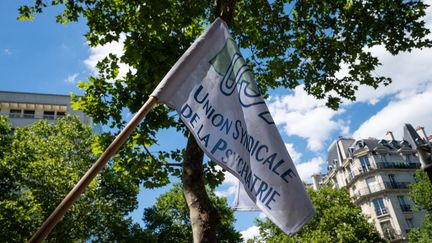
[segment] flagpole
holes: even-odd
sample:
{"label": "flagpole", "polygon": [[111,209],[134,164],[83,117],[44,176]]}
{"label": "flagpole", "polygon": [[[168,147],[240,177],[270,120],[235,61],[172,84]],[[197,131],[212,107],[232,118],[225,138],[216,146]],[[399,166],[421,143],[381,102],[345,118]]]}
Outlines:
{"label": "flagpole", "polygon": [[90,183],[106,164],[111,157],[116,153],[141,121],[153,107],[157,101],[156,98],[151,96],[142,107],[135,115],[127,125],[103,153],[90,169],[86,173],[79,181],[63,200],[45,221],[38,230],[28,242],[42,242],[66,213],[72,205],[80,196]]}

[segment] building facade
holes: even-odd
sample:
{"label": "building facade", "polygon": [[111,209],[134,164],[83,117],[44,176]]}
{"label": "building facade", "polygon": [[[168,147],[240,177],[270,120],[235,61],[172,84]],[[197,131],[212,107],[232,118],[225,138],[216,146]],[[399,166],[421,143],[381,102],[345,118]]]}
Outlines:
{"label": "building facade", "polygon": [[[372,138],[356,140],[349,138],[340,138],[333,142],[328,150],[328,173],[320,182],[325,185],[332,185],[336,187],[347,187],[350,194],[355,204],[359,206],[363,212],[375,226],[382,236],[392,242],[406,242],[409,229],[420,227],[425,211],[413,211],[413,204],[408,197],[409,190],[408,185],[415,181],[415,171],[421,167],[416,151],[406,139],[396,141],[392,133],[388,131],[386,139],[380,139]],[[313,179],[314,188],[318,188],[319,179],[316,175]]]}
{"label": "building facade", "polygon": [[[30,125],[39,119],[46,119],[50,122],[55,122],[55,119],[63,116],[69,114],[77,115],[84,124],[92,125],[92,119],[88,117],[80,110],[73,110],[71,107],[71,101],[70,96],[66,95],[48,94],[17,92],[0,91],[0,115],[8,115],[13,128]],[[97,125],[96,130],[100,128]]]}

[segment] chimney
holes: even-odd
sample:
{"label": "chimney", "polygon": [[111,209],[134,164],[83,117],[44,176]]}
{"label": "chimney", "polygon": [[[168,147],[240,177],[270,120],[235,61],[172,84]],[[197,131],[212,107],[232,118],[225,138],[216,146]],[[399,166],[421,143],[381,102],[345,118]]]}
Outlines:
{"label": "chimney", "polygon": [[313,174],[312,177],[312,182],[313,190],[316,191],[319,189],[320,185],[319,183],[321,182],[321,174],[317,173],[319,174]]}
{"label": "chimney", "polygon": [[420,126],[416,128],[416,131],[422,139],[426,142],[428,142],[428,136],[427,136],[425,131],[424,128],[425,127],[420,127]]}
{"label": "chimney", "polygon": [[393,141],[395,140],[394,137],[393,133],[391,132],[393,131],[387,131],[386,135],[388,140]]}

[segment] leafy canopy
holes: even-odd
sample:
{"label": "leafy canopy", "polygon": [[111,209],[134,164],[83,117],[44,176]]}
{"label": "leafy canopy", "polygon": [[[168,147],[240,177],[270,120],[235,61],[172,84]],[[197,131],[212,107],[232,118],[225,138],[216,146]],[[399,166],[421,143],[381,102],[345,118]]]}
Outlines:
{"label": "leafy canopy", "polygon": [[432,186],[427,174],[421,170],[416,171],[416,182],[411,184],[410,183],[410,187],[409,196],[414,203],[417,209],[422,210],[426,210],[426,214],[421,226],[419,229],[411,229],[408,235],[409,240],[412,242],[426,243],[429,242],[432,238]]}
{"label": "leafy canopy", "polygon": [[[13,131],[6,117],[0,117],[0,229],[0,239],[6,240],[10,242],[23,242],[29,239],[32,235],[95,161],[96,155],[91,151],[95,138],[90,127],[80,122],[77,117],[67,116],[56,120],[56,124],[51,124],[44,120],[39,121],[35,124],[27,127],[19,128]],[[110,164],[102,172],[70,210],[47,238],[47,242],[74,241],[112,241],[131,242],[138,239],[145,240],[145,235],[139,225],[133,223],[128,214],[137,207],[136,195],[139,189],[138,181],[131,181],[126,173],[115,172]]]}
{"label": "leafy canopy", "polygon": [[348,192],[345,188],[339,189],[334,189],[326,186],[320,188],[317,192],[308,187],[308,193],[318,214],[295,235],[291,237],[286,235],[276,226],[267,219],[265,221],[257,220],[260,233],[260,237],[254,240],[258,242],[264,241],[269,243],[274,242],[320,242],[324,243],[329,242],[386,242],[380,236],[372,224],[368,223],[367,219],[361,212],[360,208],[353,204]]}
{"label": "leafy canopy", "polygon": [[[190,226],[189,210],[183,195],[181,184],[175,183],[170,191],[167,192],[158,197],[154,206],[145,209],[143,218],[146,225],[146,230],[153,238],[155,242],[179,242],[185,243],[192,242],[192,230]],[[221,222],[217,227],[216,232],[217,242],[223,242],[227,243],[242,242],[241,235],[233,228],[234,218],[233,212],[227,205],[226,198],[216,196],[213,190],[208,188],[209,197],[215,207],[218,211],[221,217]]]}
{"label": "leafy canopy", "polygon": [[[427,5],[421,1],[385,0],[379,2],[371,0],[297,1],[283,0],[267,1],[248,0],[186,1],[171,0],[149,1],[123,0],[108,1],[102,0],[55,0],[48,3],[42,0],[34,0],[34,5],[21,6],[19,19],[30,19],[49,5],[63,5],[63,10],[56,19],[60,23],[85,20],[89,29],[85,36],[91,46],[101,45],[114,41],[124,40],[124,54],[120,56],[111,54],[98,63],[99,76],[89,77],[87,83],[81,82],[79,87],[86,91],[84,96],[76,99],[76,107],[82,109],[97,122],[108,124],[113,128],[120,129],[126,124],[122,117],[124,111],[137,112],[157,84],[191,43],[216,16],[225,15],[236,41],[247,54],[247,62],[253,69],[260,88],[265,95],[269,89],[278,87],[291,89],[301,84],[308,93],[320,99],[326,99],[328,107],[337,108],[342,99],[354,100],[356,91],[360,85],[376,87],[389,84],[390,78],[374,75],[373,70],[381,64],[367,49],[380,44],[393,54],[418,48],[431,47],[431,41],[425,37],[430,32],[425,26],[423,19]],[[180,132],[185,129],[166,106],[158,105],[146,118],[146,122],[139,126],[135,135],[128,142],[127,148],[120,151],[119,158],[127,158],[119,162],[119,166],[149,187],[161,186],[169,183],[169,175],[179,175],[180,171],[168,163],[181,160],[181,150],[161,151],[151,154],[147,148],[157,142],[155,135],[158,130],[174,127]],[[124,78],[118,76],[120,63],[128,65],[130,69]],[[108,134],[101,140],[102,148],[112,139],[112,134]],[[341,69],[342,64],[347,66],[349,71],[340,77],[336,75]],[[216,173],[212,166],[206,165],[207,178]],[[212,186],[221,180],[213,180]]]}

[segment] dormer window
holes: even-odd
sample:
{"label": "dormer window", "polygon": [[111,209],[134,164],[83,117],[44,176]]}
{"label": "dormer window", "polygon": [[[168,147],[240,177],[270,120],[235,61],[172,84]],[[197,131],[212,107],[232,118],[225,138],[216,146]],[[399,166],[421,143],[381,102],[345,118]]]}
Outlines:
{"label": "dormer window", "polygon": [[350,158],[352,156],[354,151],[354,147],[350,147],[349,146],[348,151]]}
{"label": "dormer window", "polygon": [[354,150],[357,150],[365,147],[364,141],[362,140],[358,140],[360,141],[357,141],[355,145]]}
{"label": "dormer window", "polygon": [[410,143],[404,140],[401,140],[403,141],[399,141],[401,142],[399,143],[401,147],[407,147],[411,148],[411,145],[409,144]]}

